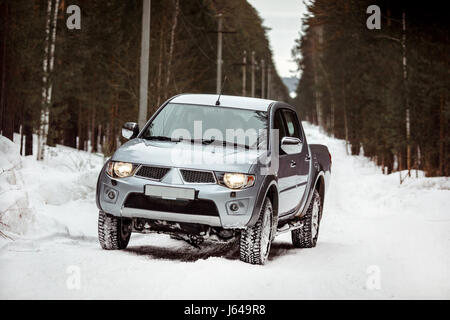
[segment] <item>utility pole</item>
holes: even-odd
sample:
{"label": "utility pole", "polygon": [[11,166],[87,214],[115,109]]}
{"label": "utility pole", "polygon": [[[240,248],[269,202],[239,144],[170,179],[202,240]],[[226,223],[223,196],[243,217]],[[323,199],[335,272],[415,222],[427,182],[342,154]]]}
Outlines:
{"label": "utility pole", "polygon": [[217,71],[216,90],[216,94],[220,94],[221,89],[222,69],[222,38],[223,28],[222,30],[223,24],[223,17],[222,13],[218,13],[218,37],[217,58]]}
{"label": "utility pole", "polygon": [[147,118],[147,110],[148,96],[147,92],[148,88],[149,57],[150,43],[150,26],[151,4],[151,0],[143,0],[142,26],[141,45],[140,70],[140,82],[139,105],[139,111],[138,122],[141,129],[143,128],[146,122]]}
{"label": "utility pole", "polygon": [[265,97],[265,60],[263,59],[261,59],[261,98],[264,99]]}
{"label": "utility pole", "polygon": [[252,51],[251,60],[251,96],[254,97],[255,97],[255,62],[255,51]]}
{"label": "utility pole", "polygon": [[242,87],[242,96],[246,96],[246,71],[247,57],[247,53],[244,49],[243,61],[242,70],[243,70],[242,81],[243,82]]}
{"label": "utility pole", "polygon": [[407,151],[407,160],[408,176],[411,176],[411,156],[410,133],[410,122],[409,95],[407,81],[408,78],[407,73],[407,69],[406,46],[406,16],[404,11],[402,14],[402,38],[401,42],[402,48],[402,56],[403,76],[403,80],[405,96],[406,122],[406,129]]}
{"label": "utility pole", "polygon": [[267,76],[267,99],[270,99],[271,97],[271,66],[269,63],[268,67]]}

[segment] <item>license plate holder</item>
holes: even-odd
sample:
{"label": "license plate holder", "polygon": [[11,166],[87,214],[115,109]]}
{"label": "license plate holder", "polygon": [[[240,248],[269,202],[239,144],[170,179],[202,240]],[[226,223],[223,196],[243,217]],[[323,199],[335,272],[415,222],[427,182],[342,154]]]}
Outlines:
{"label": "license plate holder", "polygon": [[191,188],[185,188],[165,186],[145,185],[144,190],[144,194],[147,196],[159,197],[159,198],[171,200],[179,199],[186,200],[195,200],[195,189]]}

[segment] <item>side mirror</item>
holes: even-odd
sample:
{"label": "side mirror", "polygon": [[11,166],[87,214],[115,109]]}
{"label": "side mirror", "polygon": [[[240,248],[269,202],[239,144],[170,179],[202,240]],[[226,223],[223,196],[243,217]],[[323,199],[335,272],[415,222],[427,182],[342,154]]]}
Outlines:
{"label": "side mirror", "polygon": [[283,137],[281,141],[281,149],[287,154],[293,154],[300,153],[302,150],[303,145],[302,141],[298,138],[294,137]]}
{"label": "side mirror", "polygon": [[131,122],[127,122],[123,125],[122,130],[122,136],[126,139],[132,139],[136,137],[139,133],[139,127],[137,123]]}

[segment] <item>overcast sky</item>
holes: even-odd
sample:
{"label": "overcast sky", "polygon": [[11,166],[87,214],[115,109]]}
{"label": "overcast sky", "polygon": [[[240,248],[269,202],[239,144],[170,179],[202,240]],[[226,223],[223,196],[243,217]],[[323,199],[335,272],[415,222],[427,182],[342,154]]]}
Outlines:
{"label": "overcast sky", "polygon": [[296,64],[292,61],[291,50],[294,46],[295,40],[299,37],[299,33],[301,29],[301,19],[306,11],[306,8],[302,0],[247,0],[254,7],[255,7],[264,21],[264,26],[271,28],[268,34],[272,51],[274,55],[274,59],[278,73],[282,77],[298,76],[298,72],[291,72],[297,69]]}

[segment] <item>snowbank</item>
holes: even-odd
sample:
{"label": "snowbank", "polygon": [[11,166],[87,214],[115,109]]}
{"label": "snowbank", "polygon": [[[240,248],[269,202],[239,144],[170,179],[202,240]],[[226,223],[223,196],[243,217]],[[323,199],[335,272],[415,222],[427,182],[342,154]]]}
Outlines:
{"label": "snowbank", "polygon": [[23,191],[23,183],[20,171],[22,168],[22,161],[17,146],[7,138],[0,136],[0,230],[4,236],[11,232],[19,234],[23,234],[27,232],[29,227],[34,221],[34,215],[29,206],[27,195]]}
{"label": "snowbank", "polygon": [[85,152],[62,146],[48,147],[45,160],[41,162],[37,161],[34,156],[23,157],[19,155],[18,146],[5,137],[0,136],[0,229],[2,233],[11,239],[44,237],[59,234],[82,236],[94,236],[96,231],[89,227],[96,220],[95,202],[93,196],[95,192],[96,180],[103,163],[103,156]]}

